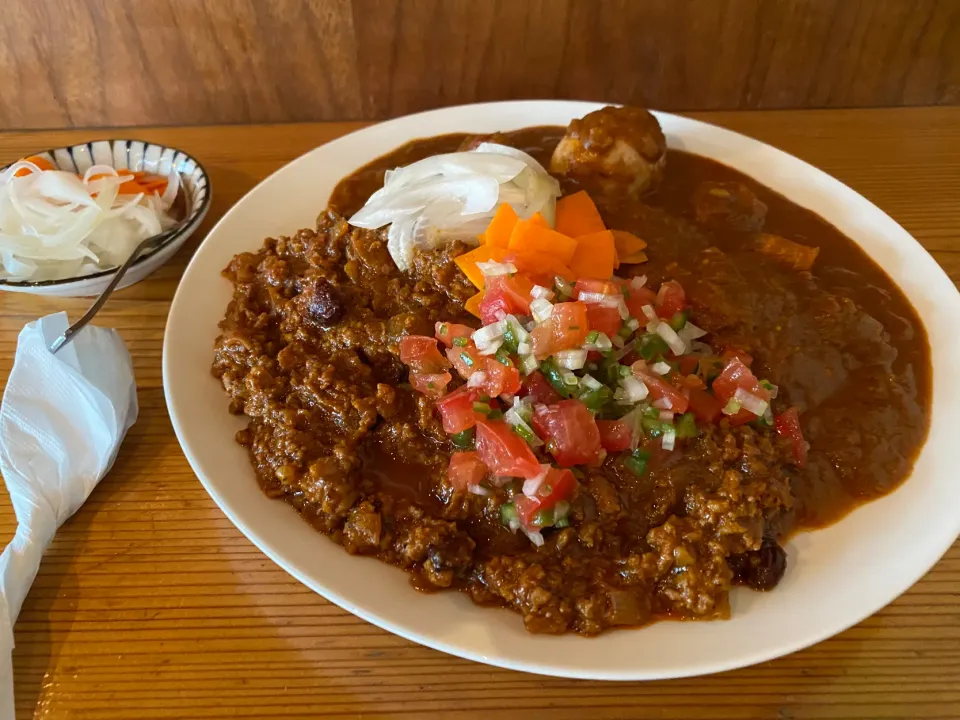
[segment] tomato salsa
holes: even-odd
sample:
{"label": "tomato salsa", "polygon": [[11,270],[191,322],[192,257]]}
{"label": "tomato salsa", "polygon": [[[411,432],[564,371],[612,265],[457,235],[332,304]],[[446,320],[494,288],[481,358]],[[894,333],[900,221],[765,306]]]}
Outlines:
{"label": "tomato salsa", "polygon": [[[421,591],[458,590],[479,604],[513,608],[531,632],[590,634],[670,618],[707,620],[728,617],[731,587],[773,590],[789,567],[784,543],[794,533],[835,522],[859,504],[890,491],[908,476],[928,429],[931,390],[929,351],[922,323],[899,289],[855,244],[820,218],[735,171],[702,157],[667,149],[655,119],[636,109],[606,109],[560,128],[532,128],[481,138],[457,134],[411,142],[341,180],[314,228],[266,241],[259,251],[238,255],[224,272],[235,288],[216,346],[213,372],[248,425],[240,434],[265,493],[294,505],[308,522],[352,553],[368,555],[404,569]],[[480,236],[417,250],[407,270],[399,270],[388,253],[389,231],[353,227],[347,222],[384,183],[385,172],[432,156],[476,147],[485,141],[522,149],[558,177],[561,193],[554,207],[528,215],[502,203]]]}

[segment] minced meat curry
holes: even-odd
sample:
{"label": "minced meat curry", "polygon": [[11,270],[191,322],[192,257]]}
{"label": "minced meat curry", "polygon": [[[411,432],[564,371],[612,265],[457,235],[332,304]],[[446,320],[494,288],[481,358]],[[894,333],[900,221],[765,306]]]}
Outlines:
{"label": "minced meat curry", "polygon": [[[483,307],[483,323],[466,310],[477,290],[456,261],[472,248],[458,242],[417,253],[410,271],[400,272],[387,251],[386,230],[354,229],[347,221],[383,183],[384,171],[436,154],[476,146],[476,138],[454,135],[411,142],[342,180],[312,229],[265,241],[261,250],[237,255],[223,273],[236,287],[216,344],[213,370],[230,397],[230,411],[250,419],[236,439],[247,448],[264,492],[294,505],[308,522],[352,553],[373,556],[410,572],[419,590],[459,589],[478,603],[515,609],[531,632],[594,634],[614,626],[638,626],[662,618],[713,619],[729,615],[728,592],[736,583],[767,591],[778,583],[788,562],[780,543],[794,532],[835,522],[858,504],[891,491],[907,476],[927,432],[931,389],[929,352],[923,325],[899,289],[854,243],[820,218],[727,166],[667,147],[643,110],[636,115],[592,114],[566,128],[543,127],[498,134],[493,141],[525,150],[560,176],[564,198],[585,190],[606,226],[647,244],[618,267],[613,286],[557,277],[557,285],[536,283],[518,309],[505,292],[500,310]],[[514,277],[508,259],[486,267],[487,297]],[[626,133],[643,167],[636,174],[618,164],[620,133]],[[480,353],[490,336],[469,333],[501,322],[496,355]],[[534,372],[519,361],[525,342],[533,346]],[[577,334],[576,348],[542,347]],[[582,310],[590,320],[581,326],[568,319]]]}

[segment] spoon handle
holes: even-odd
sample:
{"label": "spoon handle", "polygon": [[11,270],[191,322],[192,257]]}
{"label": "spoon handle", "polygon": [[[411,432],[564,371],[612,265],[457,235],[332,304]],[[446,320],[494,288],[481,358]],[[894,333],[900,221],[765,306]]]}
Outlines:
{"label": "spoon handle", "polygon": [[137,259],[145,249],[155,244],[160,236],[154,236],[144,240],[136,247],[128,258],[119,268],[110,282],[83,316],[69,327],[66,331],[53,342],[50,347],[50,352],[54,354],[71,341],[78,332],[89,323],[105,303],[117,286],[127,271]]}

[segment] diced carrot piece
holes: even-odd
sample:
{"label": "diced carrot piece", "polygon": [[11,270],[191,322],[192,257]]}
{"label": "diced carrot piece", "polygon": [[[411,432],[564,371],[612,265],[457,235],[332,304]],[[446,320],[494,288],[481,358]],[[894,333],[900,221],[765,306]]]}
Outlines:
{"label": "diced carrot piece", "polygon": [[464,305],[465,309],[471,314],[478,318],[481,318],[480,307],[480,303],[484,295],[484,291],[481,290],[467,300]]}
{"label": "diced carrot piece", "polygon": [[615,243],[617,258],[616,266],[622,263],[637,263],[646,261],[647,257],[642,251],[647,246],[646,242],[641,239],[632,233],[621,230],[612,230]]}
{"label": "diced carrot piece", "polygon": [[515,225],[519,219],[513,208],[508,204],[504,203],[499,206],[493,218],[485,231],[480,237],[481,244],[488,244],[499,247],[506,248],[508,247],[511,234]]}
{"label": "diced carrot piece", "polygon": [[536,220],[519,220],[514,227],[508,246],[510,250],[526,253],[533,252],[546,254],[556,258],[560,263],[568,264],[577,248],[577,241],[573,238],[541,225]]}
{"label": "diced carrot piece", "polygon": [[[41,156],[34,155],[24,158],[24,160],[32,163],[38,167],[42,171],[47,171],[54,170],[55,166],[47,159]],[[15,173],[15,177],[22,177],[30,174],[30,169],[22,168]]]}
{"label": "diced carrot piece", "polygon": [[778,235],[762,233],[756,238],[756,247],[759,252],[795,270],[802,271],[807,271],[811,269],[819,253],[819,247],[808,246],[789,240]]}
{"label": "diced carrot piece", "polygon": [[491,245],[483,245],[455,258],[455,262],[467,278],[481,291],[484,287],[484,280],[482,272],[477,266],[477,262],[495,261],[502,262],[507,253],[506,249]]}
{"label": "diced carrot piece", "polygon": [[553,286],[553,278],[558,275],[572,282],[577,278],[570,267],[558,260],[555,256],[537,252],[524,252],[512,251],[506,256],[505,261],[514,263],[520,271],[535,279],[537,283],[549,287]]}
{"label": "diced carrot piece", "polygon": [[570,263],[570,268],[577,277],[606,279],[613,275],[616,257],[615,241],[612,232],[608,230],[598,232],[577,237],[577,249]]}
{"label": "diced carrot piece", "polygon": [[607,229],[595,204],[588,194],[584,191],[578,192],[561,198],[556,204],[556,230],[571,237],[577,237],[602,231]]}
{"label": "diced carrot piece", "polygon": [[619,258],[621,263],[628,264],[637,264],[645,262],[649,259],[644,251],[637,251],[635,254],[621,258],[617,257]]}
{"label": "diced carrot piece", "polygon": [[543,227],[548,227],[549,229],[550,225],[544,216],[539,211],[532,215],[528,220]]}

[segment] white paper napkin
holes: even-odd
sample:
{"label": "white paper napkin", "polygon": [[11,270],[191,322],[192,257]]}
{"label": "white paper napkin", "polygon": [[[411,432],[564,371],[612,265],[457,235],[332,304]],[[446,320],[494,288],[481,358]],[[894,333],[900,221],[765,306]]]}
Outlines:
{"label": "white paper napkin", "polygon": [[43,553],[50,544],[58,527],[80,507],[112,464],[125,433],[137,418],[136,387],[129,353],[116,331],[88,326],[54,356],[49,351],[50,344],[68,327],[67,314],[60,312],[28,324],[20,333],[15,359],[0,408],[0,466],[18,521],[15,537],[0,556],[0,719],[14,718],[11,654],[13,647],[13,626],[38,570]]}

